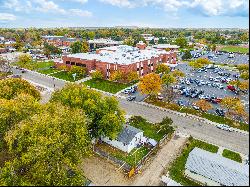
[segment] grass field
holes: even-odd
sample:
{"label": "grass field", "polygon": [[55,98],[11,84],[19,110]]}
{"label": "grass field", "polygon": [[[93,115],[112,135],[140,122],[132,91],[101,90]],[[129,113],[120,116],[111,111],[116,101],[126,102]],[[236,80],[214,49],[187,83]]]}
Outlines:
{"label": "grass field", "polygon": [[132,84],[125,84],[114,82],[113,82],[106,80],[96,80],[93,79],[89,80],[83,83],[85,84],[93,88],[94,88],[107,92],[109,92],[114,94],[128,87],[134,85]]}
{"label": "grass field", "polygon": [[241,163],[242,163],[242,159],[239,153],[236,153],[232,151],[225,149],[224,148],[222,155],[222,156],[235,161]]}
{"label": "grass field", "polygon": [[33,61],[29,61],[31,62],[28,62],[24,64],[20,62],[15,63],[14,65],[16,65],[22,68],[23,68],[31,70],[36,70],[50,68],[52,66],[54,66],[54,62],[53,61],[45,62]]}
{"label": "grass field", "polygon": [[75,81],[71,73],[70,75],[69,73],[64,71],[60,71],[60,72],[50,75],[51,76],[61,79],[72,82],[82,79],[84,77],[78,78],[77,77]]}
{"label": "grass field", "polygon": [[55,69],[49,68],[51,69],[39,70],[38,71],[39,73],[46,74],[46,75],[58,72],[60,71]]}
{"label": "grass field", "polygon": [[236,46],[226,46],[220,49],[221,51],[232,52],[247,53],[249,53],[249,48],[247,48]]}
{"label": "grass field", "polygon": [[185,186],[198,186],[201,185],[189,179],[184,176],[185,169],[185,165],[190,152],[196,147],[200,148],[213,153],[217,153],[218,151],[218,147],[196,139],[190,138],[186,148],[185,147],[182,153],[171,165],[169,171],[170,178],[181,184]]}

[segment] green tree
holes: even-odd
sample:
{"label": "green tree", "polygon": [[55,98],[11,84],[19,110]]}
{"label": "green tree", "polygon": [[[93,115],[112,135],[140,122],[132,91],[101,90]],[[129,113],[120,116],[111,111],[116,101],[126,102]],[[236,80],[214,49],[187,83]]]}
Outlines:
{"label": "green tree", "polygon": [[[105,136],[113,139],[117,136],[121,129],[124,122],[124,112],[119,108],[118,101],[113,97],[102,97],[101,93],[88,89],[85,85],[68,84],[61,90],[56,92],[52,95],[51,102],[60,102],[64,105],[68,106],[72,108],[78,108],[83,109],[88,117],[92,121],[88,125],[88,129],[92,137],[98,138],[102,136]],[[110,116],[110,125],[107,121]],[[107,130],[103,123],[105,122],[105,125],[108,125]],[[116,118],[112,115],[115,114]]]}
{"label": "green tree", "polygon": [[191,59],[192,57],[192,56],[189,50],[186,50],[183,55],[182,57],[182,61],[183,60]]}
{"label": "green tree", "polygon": [[158,74],[162,73],[163,74],[167,74],[171,71],[170,67],[164,64],[158,64],[156,68],[156,73]]}
{"label": "green tree", "polygon": [[154,39],[153,39],[149,41],[149,44],[154,45],[155,45],[155,43]]}
{"label": "green tree", "polygon": [[91,74],[92,79],[96,80],[101,79],[103,79],[103,75],[101,71],[97,70],[92,73]]}
{"label": "green tree", "polygon": [[167,87],[172,84],[176,82],[176,78],[171,74],[164,74],[162,77],[162,83],[166,85],[166,87]]}
{"label": "green tree", "polygon": [[79,41],[72,43],[70,47],[71,47],[71,51],[73,54],[77,53],[81,53],[82,51],[82,47],[83,49],[82,43]]}
{"label": "green tree", "polygon": [[16,97],[18,95],[22,93],[30,95],[34,97],[35,99],[40,100],[41,96],[40,97],[40,92],[33,86],[28,82],[26,80],[14,78],[8,78],[10,79],[6,79],[0,80],[0,98],[8,99],[12,99]]}
{"label": "green tree", "polygon": [[180,46],[180,48],[185,48],[187,45],[187,41],[184,37],[180,37],[175,40],[176,45]]}
{"label": "green tree", "polygon": [[171,72],[173,76],[177,78],[184,77],[185,77],[185,73],[179,70],[173,70],[175,71]]}
{"label": "green tree", "polygon": [[0,184],[10,186],[21,186],[25,185],[44,186],[59,186],[84,185],[86,179],[80,169],[76,166],[81,162],[84,157],[88,156],[91,152],[90,145],[91,145],[88,133],[87,126],[88,121],[83,111],[79,109],[74,109],[63,106],[59,104],[47,104],[41,113],[33,116],[28,120],[24,120],[6,134],[5,138],[9,151],[13,156],[13,160],[7,161],[1,169],[0,178]]}
{"label": "green tree", "polygon": [[159,131],[157,132],[162,131],[167,134],[170,134],[174,132],[174,129],[172,125],[173,124],[173,120],[172,119],[168,117],[164,117],[162,121],[163,122],[159,122],[161,123],[155,124],[159,127]]}

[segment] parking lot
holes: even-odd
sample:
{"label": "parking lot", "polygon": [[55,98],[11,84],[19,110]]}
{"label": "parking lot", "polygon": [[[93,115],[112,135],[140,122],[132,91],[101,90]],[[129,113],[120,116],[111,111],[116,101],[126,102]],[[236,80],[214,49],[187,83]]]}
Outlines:
{"label": "parking lot", "polygon": [[[246,108],[246,111],[249,111],[249,102],[248,93],[244,94],[237,95],[236,93],[228,89],[227,86],[228,85],[226,82],[222,83],[223,76],[219,76],[218,72],[229,73],[230,73],[230,76],[224,78],[225,79],[231,79],[231,80],[235,79],[234,75],[237,75],[237,72],[230,71],[222,69],[208,69],[204,71],[194,71],[189,65],[185,64],[179,64],[176,68],[184,72],[185,72],[186,76],[182,81],[178,83],[179,87],[182,87],[188,90],[195,90],[200,91],[200,89],[203,93],[196,97],[192,98],[190,93],[190,95],[186,96],[185,94],[181,96],[181,90],[177,91],[178,89],[176,91],[179,93],[175,102],[177,102],[177,104],[180,99],[183,102],[184,106],[192,106],[192,103],[197,100],[201,97],[208,97],[221,98],[221,99],[227,96],[235,97],[234,96],[240,97]],[[213,110],[209,111],[211,113],[215,113],[215,108],[220,108],[219,105],[211,102],[214,107]],[[192,80],[198,80],[199,84],[196,83],[196,81],[191,81],[190,83],[190,77]]]}
{"label": "parking lot", "polygon": [[[195,51],[191,51],[191,54],[195,56],[195,54],[199,53],[202,55],[197,58],[208,58],[212,61],[213,62],[217,64],[228,64],[233,65],[244,64],[248,64],[249,62],[249,55],[243,54],[234,53],[234,57],[233,58],[229,58],[229,53],[222,52],[218,53],[205,51],[199,50]],[[213,57],[211,58],[208,57]]]}

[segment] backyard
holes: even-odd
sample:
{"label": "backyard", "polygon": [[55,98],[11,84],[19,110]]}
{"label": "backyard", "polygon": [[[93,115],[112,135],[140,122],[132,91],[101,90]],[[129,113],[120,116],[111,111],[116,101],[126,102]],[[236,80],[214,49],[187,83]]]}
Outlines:
{"label": "backyard", "polygon": [[[166,132],[164,131],[159,131],[159,126],[156,125],[158,124],[154,124],[149,122],[145,119],[140,116],[132,116],[134,117],[130,118],[129,123],[130,125],[142,130],[144,135],[145,136],[149,138],[153,139],[159,142],[166,134]],[[170,131],[169,133],[171,133]]]}
{"label": "backyard", "polygon": [[141,161],[143,157],[147,155],[147,154],[150,150],[147,148],[143,146],[142,146],[138,148],[134,148],[129,154],[122,151],[103,142],[104,143],[99,143],[95,146],[106,153],[110,154],[109,155],[114,157],[125,162],[131,166],[135,166],[136,165]]}
{"label": "backyard", "polygon": [[221,48],[220,51],[233,52],[245,53],[249,53],[249,48],[246,48],[238,46],[225,46]]}
{"label": "backyard", "polygon": [[132,84],[125,84],[116,82],[112,82],[107,80],[97,79],[99,80],[92,79],[90,80],[89,80],[83,83],[85,84],[91,87],[91,88],[95,88],[103,91],[112,93],[114,94],[130,86],[132,86]]}
{"label": "backyard", "polygon": [[194,139],[191,137],[190,137],[188,142],[182,153],[171,165],[169,169],[169,174],[172,179],[181,184],[186,186],[196,186],[201,185],[189,179],[184,176],[185,169],[185,165],[190,152],[196,147],[200,148],[213,153],[217,153],[219,148],[217,146],[206,143],[199,140]]}

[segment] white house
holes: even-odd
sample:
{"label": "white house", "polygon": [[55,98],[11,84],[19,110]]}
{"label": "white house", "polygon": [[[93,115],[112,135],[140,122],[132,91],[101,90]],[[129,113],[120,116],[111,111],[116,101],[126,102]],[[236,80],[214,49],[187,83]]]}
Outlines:
{"label": "white house", "polygon": [[144,132],[132,126],[128,125],[124,125],[123,129],[115,140],[112,140],[108,138],[104,137],[101,138],[104,142],[116,148],[120,149],[120,150],[128,153],[136,147],[137,147],[138,144],[142,143],[143,133]]}

